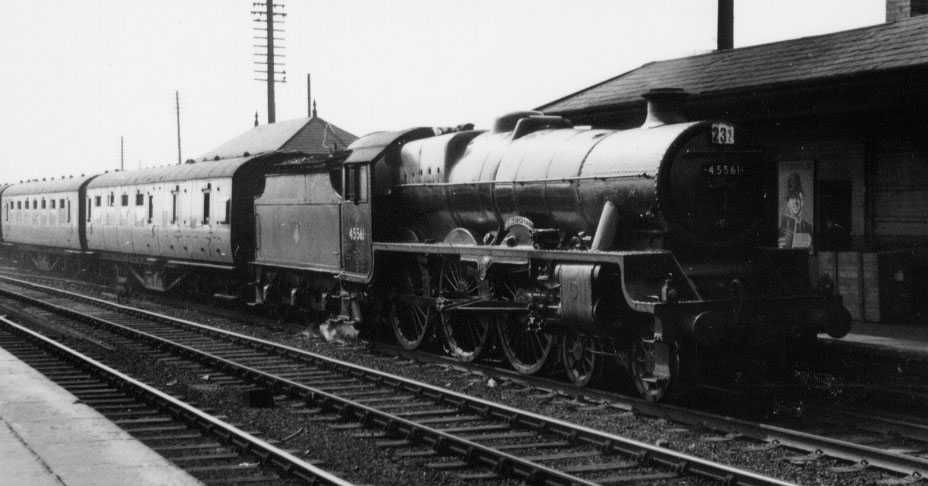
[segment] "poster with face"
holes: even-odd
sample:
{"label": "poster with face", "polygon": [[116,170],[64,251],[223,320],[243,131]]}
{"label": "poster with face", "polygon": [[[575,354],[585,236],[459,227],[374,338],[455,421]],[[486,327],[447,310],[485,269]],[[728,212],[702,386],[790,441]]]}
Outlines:
{"label": "poster with face", "polygon": [[778,191],[779,229],[778,248],[812,248],[814,204],[814,161],[792,161],[780,163],[778,169]]}

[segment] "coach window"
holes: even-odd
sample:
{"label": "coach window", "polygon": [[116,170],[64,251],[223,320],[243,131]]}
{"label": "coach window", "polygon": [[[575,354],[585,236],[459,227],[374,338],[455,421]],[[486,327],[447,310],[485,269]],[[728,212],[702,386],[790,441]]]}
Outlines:
{"label": "coach window", "polygon": [[64,208],[65,206],[65,199],[59,199],[59,208]]}
{"label": "coach window", "polygon": [[140,191],[139,190],[136,194],[135,199],[135,205],[138,206],[143,206],[144,204],[144,194]]}
{"label": "coach window", "polygon": [[115,195],[112,191],[108,196],[108,200],[107,203],[109,207],[114,207],[115,205]]}
{"label": "coach window", "polygon": [[177,218],[178,202],[178,194],[180,190],[179,186],[175,186],[175,190],[171,191],[172,197],[172,211],[171,224],[177,224],[178,216]]}
{"label": "coach window", "polygon": [[6,214],[5,219],[8,223],[10,219],[10,214],[11,202],[8,202],[6,206]]}
{"label": "coach window", "polygon": [[230,224],[231,206],[231,199],[227,199],[225,200],[224,215],[224,220],[219,224],[226,224],[226,225]]}
{"label": "coach window", "polygon": [[91,222],[91,210],[92,206],[91,202],[91,198],[87,198],[86,215],[86,220],[87,222]]}
{"label": "coach window", "polygon": [[46,209],[46,199],[43,198],[41,201],[41,209]]}
{"label": "coach window", "polygon": [[22,201],[17,201],[17,210],[21,210],[22,208]]}
{"label": "coach window", "polygon": [[71,221],[71,208],[70,199],[68,199],[67,202],[67,222],[70,223]]}
{"label": "coach window", "polygon": [[148,198],[148,223],[151,224],[153,220],[153,215],[154,211],[153,204],[153,195],[149,195]]}
{"label": "coach window", "polygon": [[51,199],[50,202],[50,208],[52,209],[56,209],[56,201],[55,199]]}
{"label": "coach window", "polygon": [[203,190],[203,213],[202,224],[205,225],[209,224],[210,220],[210,196],[212,188],[210,183],[208,183]]}
{"label": "coach window", "polygon": [[129,206],[129,195],[125,193],[124,192],[121,196],[121,207],[125,207]]}

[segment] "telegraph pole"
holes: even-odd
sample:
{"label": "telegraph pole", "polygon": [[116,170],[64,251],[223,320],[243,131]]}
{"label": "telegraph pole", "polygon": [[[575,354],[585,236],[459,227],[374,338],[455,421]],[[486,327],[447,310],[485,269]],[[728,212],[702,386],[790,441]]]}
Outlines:
{"label": "telegraph pole", "polygon": [[[267,115],[268,123],[276,123],[275,83],[286,83],[286,70],[278,71],[277,67],[283,67],[284,63],[276,58],[283,58],[284,54],[278,54],[276,50],[285,48],[281,44],[285,39],[276,35],[283,35],[284,30],[282,26],[286,13],[282,12],[284,7],[283,0],[263,0],[253,2],[252,9],[253,21],[264,25],[261,27],[254,27],[256,41],[265,41],[265,44],[252,44],[256,48],[263,48],[265,52],[257,52],[253,54],[262,60],[255,60],[254,64],[265,67],[264,71],[256,68],[255,73],[264,77],[254,79],[266,82],[267,90],[268,111]],[[265,36],[259,36],[261,30]]]}
{"label": "telegraph pole", "polygon": [[179,90],[175,90],[175,95],[176,120],[177,134],[177,163],[179,166],[182,162],[181,153],[181,139],[180,116],[179,94]]}

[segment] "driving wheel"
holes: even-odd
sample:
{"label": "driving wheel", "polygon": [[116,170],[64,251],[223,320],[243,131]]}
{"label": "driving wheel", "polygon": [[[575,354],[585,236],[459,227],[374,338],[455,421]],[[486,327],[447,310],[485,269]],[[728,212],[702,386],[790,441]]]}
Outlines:
{"label": "driving wheel", "polygon": [[501,347],[505,355],[512,366],[519,373],[528,375],[535,374],[543,368],[554,344],[554,336],[533,328],[529,322],[527,316],[513,315],[501,322],[498,327]]}
{"label": "driving wheel", "polygon": [[[440,313],[445,348],[449,355],[463,362],[471,362],[478,358],[487,346],[492,326],[492,317],[473,312],[452,309]],[[465,302],[479,297],[479,284],[475,265],[458,261],[448,261],[443,265],[440,281],[440,295],[452,303]]]}
{"label": "driving wheel", "polygon": [[436,316],[433,300],[423,282],[427,280],[421,275],[428,270],[416,265],[406,265],[396,281],[396,293],[393,298],[389,318],[393,330],[398,343],[406,350],[414,350],[420,347],[430,331]]}

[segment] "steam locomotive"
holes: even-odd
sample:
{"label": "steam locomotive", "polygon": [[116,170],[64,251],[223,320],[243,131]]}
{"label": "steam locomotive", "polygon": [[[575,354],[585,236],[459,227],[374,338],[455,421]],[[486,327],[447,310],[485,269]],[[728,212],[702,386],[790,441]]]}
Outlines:
{"label": "steam locomotive", "polygon": [[[515,370],[528,375],[558,364],[574,384],[586,385],[608,358],[618,360],[641,396],[654,401],[699,380],[700,357],[730,345],[787,346],[825,332],[840,338],[849,331],[850,319],[830,281],[811,282],[808,250],[765,247],[765,164],[762,151],[751,145],[733,124],[720,121],[683,121],[672,107],[682,95],[674,90],[657,90],[648,94],[649,114],[643,126],[623,131],[575,127],[562,118],[527,111],[502,116],[490,130],[418,128],[366,135],[341,152],[321,160],[294,153],[272,153],[196,163],[182,169],[148,169],[76,180],[14,185],[1,192],[4,243],[45,268],[64,260],[122,271],[149,288],[168,289],[187,278],[221,296],[245,295],[252,305],[298,308],[323,314],[332,323],[353,325],[372,335],[384,330],[406,349],[416,349],[433,337],[455,358],[470,362],[497,345]],[[56,199],[44,225],[29,222],[30,213]],[[69,232],[69,239],[49,235],[26,239],[27,227]]]}

